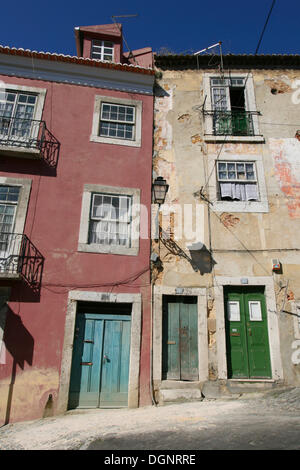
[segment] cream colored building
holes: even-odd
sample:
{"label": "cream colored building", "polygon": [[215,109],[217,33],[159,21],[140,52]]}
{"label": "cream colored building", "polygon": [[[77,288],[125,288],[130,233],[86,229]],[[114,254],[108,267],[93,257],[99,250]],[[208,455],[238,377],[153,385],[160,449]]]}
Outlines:
{"label": "cream colored building", "polygon": [[153,171],[153,177],[162,176],[169,185],[165,203],[160,209],[160,240],[153,240],[152,272],[153,286],[153,380],[155,396],[160,403],[180,399],[191,399],[222,394],[234,395],[246,391],[300,385],[300,135],[300,56],[268,56],[224,55],[222,64],[220,55],[184,56],[163,55],[156,57],[157,80],[156,84]]}

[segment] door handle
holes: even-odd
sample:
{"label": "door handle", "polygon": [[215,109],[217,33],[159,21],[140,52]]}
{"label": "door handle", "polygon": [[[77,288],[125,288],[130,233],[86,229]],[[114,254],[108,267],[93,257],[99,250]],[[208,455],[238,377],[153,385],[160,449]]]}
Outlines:
{"label": "door handle", "polygon": [[252,331],[250,327],[248,331],[249,331],[249,336],[252,336]]}

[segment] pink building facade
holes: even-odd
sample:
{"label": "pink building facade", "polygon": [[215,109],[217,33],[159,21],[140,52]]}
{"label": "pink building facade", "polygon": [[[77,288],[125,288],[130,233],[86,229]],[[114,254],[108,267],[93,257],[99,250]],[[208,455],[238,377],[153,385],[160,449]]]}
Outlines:
{"label": "pink building facade", "polygon": [[0,424],[40,418],[78,407],[144,406],[151,403],[150,377],[151,319],[150,254],[150,222],[153,127],[153,91],[154,75],[151,49],[147,48],[128,55],[122,52],[122,32],[116,25],[76,28],[77,57],[0,47],[0,349]]}

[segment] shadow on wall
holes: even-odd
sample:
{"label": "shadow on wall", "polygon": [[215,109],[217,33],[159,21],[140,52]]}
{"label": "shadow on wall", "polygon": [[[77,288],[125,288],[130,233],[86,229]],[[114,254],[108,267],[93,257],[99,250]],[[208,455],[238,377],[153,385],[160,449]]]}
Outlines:
{"label": "shadow on wall", "polygon": [[5,424],[8,424],[10,420],[13,393],[16,375],[16,369],[18,365],[23,370],[26,363],[31,366],[33,361],[34,343],[34,339],[23,323],[19,315],[16,315],[8,306],[5,328],[4,338],[3,338],[6,349],[13,358],[13,364],[6,407]]}
{"label": "shadow on wall", "polygon": [[211,252],[207,249],[205,245],[200,243],[201,244],[194,244],[188,247],[193,265],[197,267],[198,271],[200,271],[201,275],[212,272],[213,267],[216,263],[213,258]]}
{"label": "shadow on wall", "polygon": [[187,255],[185,251],[181,249],[179,245],[173,240],[169,238],[167,233],[160,228],[160,240],[168,250],[171,254],[178,256],[187,260],[190,264],[195,272],[200,272],[201,275],[212,272],[213,267],[216,263],[212,257],[211,252],[207,249],[205,245],[201,243],[195,243],[188,247],[189,253],[190,251],[190,256]]}

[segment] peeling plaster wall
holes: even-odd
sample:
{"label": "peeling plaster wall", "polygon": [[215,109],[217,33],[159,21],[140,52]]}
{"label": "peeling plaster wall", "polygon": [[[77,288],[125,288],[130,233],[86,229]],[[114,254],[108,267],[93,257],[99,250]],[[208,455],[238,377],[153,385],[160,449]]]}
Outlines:
{"label": "peeling plaster wall", "polygon": [[[294,364],[291,360],[295,338],[292,302],[300,298],[300,141],[295,137],[299,124],[300,101],[298,95],[300,72],[285,70],[252,70],[257,110],[261,112],[259,119],[259,129],[265,140],[261,143],[243,142],[209,142],[205,140],[203,117],[201,109],[204,99],[203,81],[204,73],[217,72],[216,70],[184,71],[162,71],[162,77],[157,84],[159,95],[155,100],[155,128],[158,138],[154,143],[153,174],[165,177],[170,187],[167,195],[166,204],[204,204],[204,238],[203,242],[212,255],[211,271],[207,272],[196,271],[186,257],[178,250],[172,253],[169,246],[153,243],[153,250],[159,253],[162,264],[156,284],[182,287],[199,286],[206,287],[211,294],[207,307],[209,348],[209,376],[216,379],[218,375],[214,291],[215,276],[238,278],[269,276],[273,280],[280,336],[280,352],[283,365],[283,377],[286,383],[300,386],[300,365]],[[258,157],[262,160],[268,210],[260,212],[235,212],[234,201],[227,211],[220,212],[201,198],[200,189],[205,188],[204,194],[209,200],[213,178],[216,185],[216,173],[209,174],[208,161],[218,156],[223,161],[230,156]],[[272,261],[276,257],[282,263],[282,273],[272,273]],[[189,258],[190,253],[187,249],[188,241],[183,237],[176,243]],[[163,230],[167,228],[169,222],[162,221]],[[236,76],[240,71],[232,71]]]}

